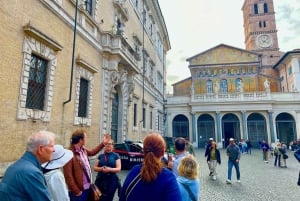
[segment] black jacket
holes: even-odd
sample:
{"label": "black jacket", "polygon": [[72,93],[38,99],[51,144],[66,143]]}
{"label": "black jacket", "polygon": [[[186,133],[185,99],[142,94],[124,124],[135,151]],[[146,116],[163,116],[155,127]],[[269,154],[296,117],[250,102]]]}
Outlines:
{"label": "black jacket", "polygon": [[[217,149],[215,149],[216,157],[217,162],[220,164],[221,164],[221,160],[220,151]],[[210,161],[210,156],[211,158],[210,153],[210,149],[207,155],[207,161]]]}

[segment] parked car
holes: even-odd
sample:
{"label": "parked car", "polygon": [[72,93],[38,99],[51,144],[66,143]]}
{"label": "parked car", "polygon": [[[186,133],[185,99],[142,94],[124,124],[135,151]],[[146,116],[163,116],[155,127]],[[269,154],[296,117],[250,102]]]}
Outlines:
{"label": "parked car", "polygon": [[122,169],[130,169],[135,165],[142,163],[144,154],[143,153],[143,144],[140,142],[128,141],[126,141],[122,143],[118,143],[114,144],[114,152],[119,154],[121,161],[121,165]]}

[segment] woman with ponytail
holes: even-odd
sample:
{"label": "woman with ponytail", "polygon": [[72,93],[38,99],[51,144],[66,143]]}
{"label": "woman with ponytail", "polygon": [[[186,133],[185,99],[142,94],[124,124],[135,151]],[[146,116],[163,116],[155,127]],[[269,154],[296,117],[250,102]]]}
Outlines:
{"label": "woman with ponytail", "polygon": [[134,201],[138,200],[149,201],[182,201],[182,200],[178,184],[174,175],[171,171],[163,167],[161,160],[164,155],[166,147],[165,141],[161,135],[156,133],[152,133],[147,135],[143,143],[144,156],[143,163],[138,165],[134,166],[128,174],[124,182],[119,201]]}

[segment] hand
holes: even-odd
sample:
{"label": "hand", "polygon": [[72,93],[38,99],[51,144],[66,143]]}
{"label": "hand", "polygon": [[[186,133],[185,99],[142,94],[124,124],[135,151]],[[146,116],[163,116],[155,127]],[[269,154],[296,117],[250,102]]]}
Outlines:
{"label": "hand", "polygon": [[102,143],[105,144],[110,140],[111,140],[111,135],[108,133],[107,132],[104,136]]}
{"label": "hand", "polygon": [[105,166],[102,167],[102,172],[106,173],[110,172],[110,168]]}

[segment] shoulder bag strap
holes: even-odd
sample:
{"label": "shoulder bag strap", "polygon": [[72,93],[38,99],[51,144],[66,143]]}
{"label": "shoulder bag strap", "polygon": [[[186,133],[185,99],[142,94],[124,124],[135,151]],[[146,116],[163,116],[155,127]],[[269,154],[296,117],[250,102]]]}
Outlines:
{"label": "shoulder bag strap", "polygon": [[133,189],[136,185],[141,179],[141,174],[139,173],[131,182],[128,186],[125,192],[125,197],[127,201],[128,197],[132,191]]}
{"label": "shoulder bag strap", "polygon": [[189,194],[190,197],[192,201],[197,201],[194,195],[188,185],[187,185],[183,183],[179,183],[183,185],[182,186],[186,189]]}
{"label": "shoulder bag strap", "polygon": [[87,171],[84,165],[82,160],[81,160],[80,156],[77,156],[78,160],[79,160],[82,167],[83,171],[86,176],[89,183],[91,183],[91,179],[87,172]]}

